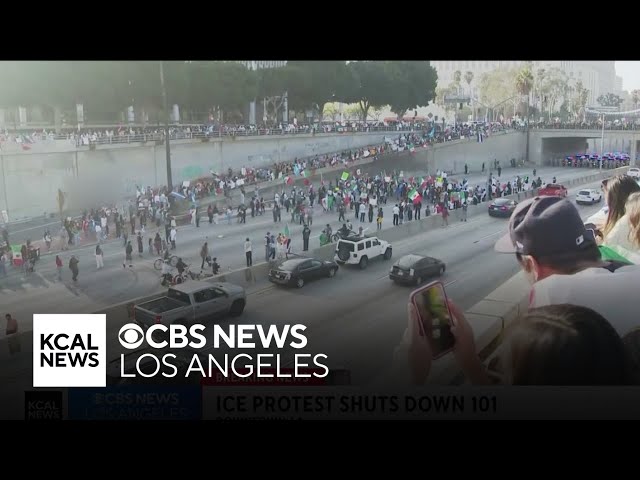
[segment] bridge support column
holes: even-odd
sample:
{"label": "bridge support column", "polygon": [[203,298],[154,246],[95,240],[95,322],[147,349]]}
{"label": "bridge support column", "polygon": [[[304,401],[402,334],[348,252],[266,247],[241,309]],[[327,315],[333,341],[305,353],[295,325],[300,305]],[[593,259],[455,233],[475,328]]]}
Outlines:
{"label": "bridge support column", "polygon": [[629,156],[630,154],[630,165],[637,165],[636,157],[637,153],[638,142],[637,137],[638,136],[634,135],[631,140],[630,149]]}

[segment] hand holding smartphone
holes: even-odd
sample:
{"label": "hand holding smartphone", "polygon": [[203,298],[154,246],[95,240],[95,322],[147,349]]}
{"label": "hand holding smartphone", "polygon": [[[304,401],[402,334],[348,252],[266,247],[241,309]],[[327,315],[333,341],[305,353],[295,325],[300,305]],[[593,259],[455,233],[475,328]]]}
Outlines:
{"label": "hand holding smartphone", "polygon": [[450,310],[444,286],[441,281],[435,281],[411,292],[409,301],[413,304],[420,319],[420,334],[427,337],[431,347],[433,359],[439,358],[452,350],[455,343],[455,338],[451,330],[452,323],[454,318]]}

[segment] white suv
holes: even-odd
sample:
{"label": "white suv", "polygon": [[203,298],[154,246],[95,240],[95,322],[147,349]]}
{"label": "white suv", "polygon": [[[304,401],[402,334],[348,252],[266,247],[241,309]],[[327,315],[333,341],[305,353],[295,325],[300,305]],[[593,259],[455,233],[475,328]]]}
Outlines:
{"label": "white suv", "polygon": [[387,242],[376,237],[367,237],[351,236],[339,240],[336,247],[334,260],[340,264],[346,264],[359,265],[361,269],[365,269],[370,259],[381,256],[386,260],[390,259],[392,255],[392,246]]}
{"label": "white suv", "polygon": [[585,189],[579,191],[576,197],[576,204],[594,204],[602,200],[602,192],[594,189]]}
{"label": "white suv", "polygon": [[634,167],[628,169],[627,174],[628,176],[638,178],[640,177],[640,168]]}

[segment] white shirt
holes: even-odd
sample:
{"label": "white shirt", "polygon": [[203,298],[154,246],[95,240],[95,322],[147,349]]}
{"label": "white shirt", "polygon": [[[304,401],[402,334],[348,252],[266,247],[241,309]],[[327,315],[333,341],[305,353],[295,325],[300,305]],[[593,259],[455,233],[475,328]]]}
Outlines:
{"label": "white shirt", "polygon": [[393,210],[393,215],[399,215],[399,208],[398,206],[394,206],[392,212]]}
{"label": "white shirt", "polygon": [[640,318],[637,314],[640,310],[640,297],[637,293],[637,287],[640,283],[640,265],[631,265],[618,268],[615,273],[603,268],[589,268],[573,275],[553,275],[535,283],[532,289],[531,308],[559,304],[571,304],[587,307],[599,313],[612,324],[621,336],[627,333],[630,329],[640,326]]}
{"label": "white shirt", "polygon": [[173,227],[170,233],[170,239],[171,241],[175,241],[177,236],[177,230],[174,228]]}
{"label": "white shirt", "polygon": [[635,264],[640,264],[640,249],[629,240],[630,226],[628,214],[624,214],[616,223],[604,240],[603,244],[616,252]]}
{"label": "white shirt", "polygon": [[244,245],[244,249],[245,253],[247,252],[251,252],[252,250],[252,245],[250,241],[245,241]]}

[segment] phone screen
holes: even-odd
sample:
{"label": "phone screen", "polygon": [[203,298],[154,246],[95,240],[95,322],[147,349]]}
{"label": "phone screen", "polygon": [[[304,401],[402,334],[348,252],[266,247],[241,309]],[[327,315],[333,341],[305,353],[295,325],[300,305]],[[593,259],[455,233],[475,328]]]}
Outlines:
{"label": "phone screen", "polygon": [[438,358],[453,349],[455,339],[451,331],[451,320],[452,316],[450,312],[444,287],[441,282],[436,282],[416,291],[412,295],[412,300],[420,317],[422,324],[422,330],[430,342],[433,358]]}

